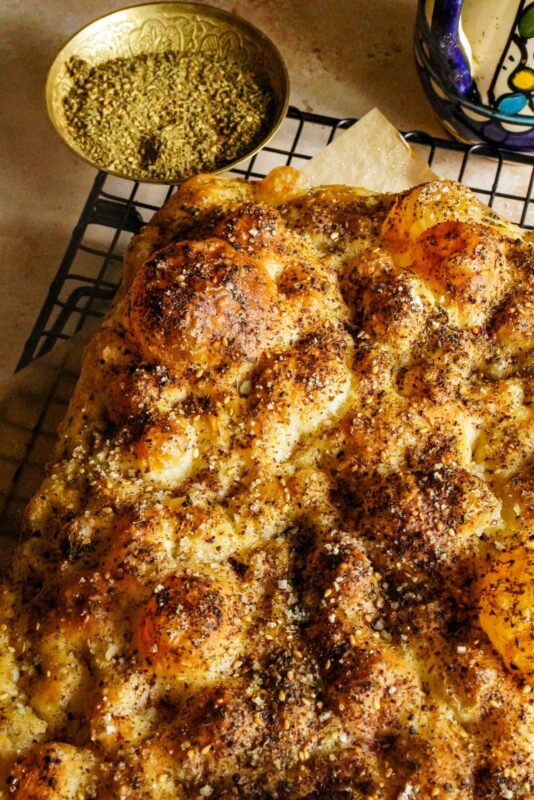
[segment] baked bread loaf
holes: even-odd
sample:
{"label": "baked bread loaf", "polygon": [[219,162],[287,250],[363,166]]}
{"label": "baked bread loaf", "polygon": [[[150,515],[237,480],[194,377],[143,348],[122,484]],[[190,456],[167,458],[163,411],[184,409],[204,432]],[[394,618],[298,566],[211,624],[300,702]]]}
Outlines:
{"label": "baked bread loaf", "polygon": [[0,796],[13,800],[364,799],[524,800],[534,797],[534,480],[533,348],[534,252],[523,231],[501,220],[458,183],[433,182],[396,196],[379,196],[343,185],[309,190],[297,171],[283,167],[257,183],[203,175],[184,184],[130,245],[121,292],[103,327],[90,344],[47,477],[27,510],[27,533],[0,592]]}

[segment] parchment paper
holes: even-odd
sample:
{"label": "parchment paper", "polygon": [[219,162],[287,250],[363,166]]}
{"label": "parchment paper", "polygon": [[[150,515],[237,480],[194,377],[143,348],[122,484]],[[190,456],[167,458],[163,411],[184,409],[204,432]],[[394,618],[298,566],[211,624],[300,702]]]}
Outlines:
{"label": "parchment paper", "polygon": [[352,127],[335,138],[333,142],[316,155],[302,170],[307,176],[313,186],[328,184],[344,184],[368,189],[379,193],[403,191],[421,183],[431,181],[437,177],[422,157],[417,155],[397,130],[378,109],[373,109]]}

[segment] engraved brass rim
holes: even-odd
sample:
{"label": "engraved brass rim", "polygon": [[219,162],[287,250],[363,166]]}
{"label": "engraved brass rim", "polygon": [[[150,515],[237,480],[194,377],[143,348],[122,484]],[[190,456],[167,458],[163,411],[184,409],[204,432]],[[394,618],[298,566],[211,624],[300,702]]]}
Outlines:
{"label": "engraved brass rim", "polygon": [[216,170],[210,170],[215,174],[230,170],[247,160],[262,149],[276,133],[286,115],[289,102],[289,77],[285,63],[277,47],[262,31],[246,20],[232,13],[213,6],[188,2],[157,2],[126,7],[98,18],[74,34],[61,49],[52,63],[47,76],[45,93],[47,110],[50,121],[65,144],[82,160],[94,167],[121,178],[147,183],[166,184],[181,182],[184,178],[148,178],[135,172],[127,173],[116,171],[90,158],[69,133],[64,115],[63,100],[72,84],[67,74],[65,64],[72,55],[81,56],[93,65],[114,57],[127,57],[141,53],[158,52],[168,49],[206,51],[215,52],[224,48],[224,52],[231,52],[248,66],[256,69],[265,76],[273,92],[275,103],[272,125],[260,142],[237,159],[228,162]]}

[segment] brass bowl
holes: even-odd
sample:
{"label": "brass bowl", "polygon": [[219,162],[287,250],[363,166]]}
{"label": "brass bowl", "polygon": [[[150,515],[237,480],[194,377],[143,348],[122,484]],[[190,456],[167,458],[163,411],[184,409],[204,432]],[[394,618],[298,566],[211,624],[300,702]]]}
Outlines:
{"label": "brass bowl", "polygon": [[187,2],[155,2],[125,8],[99,18],[75,34],[62,48],[51,65],[46,82],[46,102],[49,118],[63,141],[81,158],[93,166],[123,178],[153,183],[173,183],[172,177],[163,179],[148,178],[141,174],[116,172],[104,163],[99,163],[88,157],[70,134],[66,123],[63,102],[72,87],[72,79],[67,75],[66,62],[73,56],[81,57],[92,66],[110,59],[171,50],[220,54],[231,54],[245,66],[265,77],[273,93],[275,106],[270,129],[258,144],[238,158],[225,164],[213,172],[221,172],[231,169],[254,155],[274,136],[286,114],[289,100],[289,78],[282,56],[271,40],[251,23],[231,13],[215,7]]}

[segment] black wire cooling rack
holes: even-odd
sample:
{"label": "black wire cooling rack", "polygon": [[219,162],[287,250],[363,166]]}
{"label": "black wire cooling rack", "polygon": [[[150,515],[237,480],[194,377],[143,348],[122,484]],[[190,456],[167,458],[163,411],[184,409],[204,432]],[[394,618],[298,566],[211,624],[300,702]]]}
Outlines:
{"label": "black wire cooling rack", "polygon": [[[118,179],[103,172],[98,172],[55,278],[50,287],[44,304],[23,350],[17,370],[51,349],[58,340],[68,339],[82,327],[89,318],[103,316],[118,286],[122,256],[129,240],[172,193],[173,188]],[[424,153],[429,163],[440,177],[460,180],[470,186],[482,200],[511,220],[527,228],[534,228],[534,203],[532,196],[534,181],[534,157],[504,152],[483,144],[466,145],[450,140],[436,139],[423,132],[412,131],[404,134],[406,140]],[[287,164],[301,166],[324,146],[332,141],[338,132],[354,125],[355,119],[338,119],[306,112],[291,106],[286,119],[272,142],[233,173],[248,178],[262,178],[272,167]]]}

